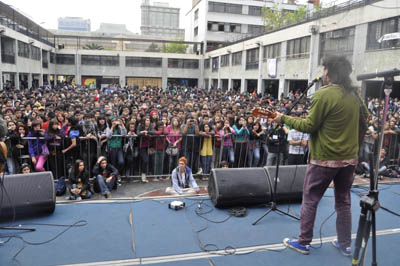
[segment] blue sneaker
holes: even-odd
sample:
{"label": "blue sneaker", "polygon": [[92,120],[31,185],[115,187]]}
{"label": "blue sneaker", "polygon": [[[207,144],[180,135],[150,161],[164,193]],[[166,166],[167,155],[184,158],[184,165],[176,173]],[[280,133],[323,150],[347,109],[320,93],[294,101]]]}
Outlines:
{"label": "blue sneaker", "polygon": [[343,254],[341,255],[348,256],[352,256],[352,252],[351,247],[344,248],[343,249],[340,245],[337,239],[335,239],[332,241],[332,245],[337,248],[339,249],[339,251]]}
{"label": "blue sneaker", "polygon": [[283,242],[285,246],[293,249],[305,255],[308,255],[310,252],[310,246],[308,245],[301,245],[298,241],[297,239],[293,239],[285,238],[283,241]]}

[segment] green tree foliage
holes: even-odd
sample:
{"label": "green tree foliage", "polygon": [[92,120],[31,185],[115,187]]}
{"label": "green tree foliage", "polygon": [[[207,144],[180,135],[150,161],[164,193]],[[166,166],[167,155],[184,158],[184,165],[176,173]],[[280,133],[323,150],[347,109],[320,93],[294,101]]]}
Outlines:
{"label": "green tree foliage", "polygon": [[264,24],[267,30],[277,29],[277,28],[289,25],[305,19],[307,14],[307,6],[300,6],[294,11],[289,11],[280,9],[276,3],[272,8],[264,7],[262,9]]}
{"label": "green tree foliage", "polygon": [[[186,48],[187,50],[188,46],[187,44],[175,43],[165,43],[163,47],[163,52],[166,53],[186,53]],[[183,39],[175,39],[175,41],[183,41]]]}
{"label": "green tree foliage", "polygon": [[89,43],[91,44],[87,44],[83,46],[83,49],[92,50],[103,50],[104,48],[104,47],[95,43]]}

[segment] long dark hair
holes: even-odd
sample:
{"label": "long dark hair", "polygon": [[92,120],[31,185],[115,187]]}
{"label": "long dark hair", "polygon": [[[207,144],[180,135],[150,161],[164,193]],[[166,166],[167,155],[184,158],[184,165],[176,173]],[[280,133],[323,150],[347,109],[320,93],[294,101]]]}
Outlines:
{"label": "long dark hair", "polygon": [[[78,178],[78,177],[83,175],[83,174],[86,170],[86,166],[83,160],[79,159],[78,158],[75,162],[73,170],[73,174],[74,178]],[[80,175],[79,171],[79,167],[80,163],[84,163],[85,167]]]}
{"label": "long dark hair", "polygon": [[356,89],[352,84],[350,76],[352,72],[352,67],[350,61],[344,56],[329,56],[323,60],[323,63],[324,69],[328,70],[328,76],[331,83],[339,85],[343,87],[347,92],[351,92],[351,91]]}
{"label": "long dark hair", "polygon": [[57,124],[58,126],[59,122],[55,119],[51,119],[53,120],[50,120],[47,130],[49,132],[47,133],[53,136],[57,134],[59,134],[60,130],[58,129],[54,130],[53,127],[54,124]]}

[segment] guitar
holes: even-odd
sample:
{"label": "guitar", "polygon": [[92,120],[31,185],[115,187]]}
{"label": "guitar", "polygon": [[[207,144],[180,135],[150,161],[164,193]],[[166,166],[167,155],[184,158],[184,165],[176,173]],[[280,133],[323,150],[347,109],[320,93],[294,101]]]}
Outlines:
{"label": "guitar", "polygon": [[271,118],[272,118],[272,119],[276,117],[276,114],[274,112],[264,109],[259,108],[255,108],[254,110],[253,108],[252,114],[254,117]]}

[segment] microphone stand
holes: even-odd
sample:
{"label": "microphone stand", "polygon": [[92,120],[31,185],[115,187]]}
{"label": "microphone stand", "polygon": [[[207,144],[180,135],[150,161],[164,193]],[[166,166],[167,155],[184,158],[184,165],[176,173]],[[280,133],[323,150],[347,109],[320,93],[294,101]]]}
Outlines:
{"label": "microphone stand", "polygon": [[380,159],[380,151],[383,145],[384,131],[384,126],[386,122],[388,109],[389,97],[392,91],[395,73],[385,76],[381,89],[384,87],[385,99],[383,114],[383,118],[381,124],[381,128],[378,141],[377,154],[374,167],[373,154],[369,152],[370,176],[370,189],[367,195],[363,196],[360,200],[361,211],[355,244],[355,247],[352,261],[352,265],[355,266],[364,265],[365,256],[369,238],[371,232],[372,238],[372,261],[370,265],[377,266],[376,239],[376,213],[379,209],[380,205],[378,197],[379,193],[378,188],[378,174]]}
{"label": "microphone stand", "polygon": [[[271,212],[274,211],[285,215],[297,220],[301,220],[299,218],[282,210],[278,208],[277,209],[276,199],[277,185],[279,178],[280,155],[280,148],[283,141],[283,134],[278,133],[278,150],[276,166],[275,172],[274,187],[271,193],[271,202],[268,203],[269,207],[269,209],[259,218],[254,222],[253,221],[252,225],[256,225],[257,223]],[[288,116],[294,108],[305,96],[310,88],[318,81],[321,79],[317,78],[311,82],[301,95],[299,99],[293,103],[293,104],[286,113]],[[267,175],[269,180],[270,180],[270,175],[268,169],[264,167],[264,169]],[[275,126],[274,131],[276,131],[279,125]],[[279,129],[282,130],[284,129]]]}

